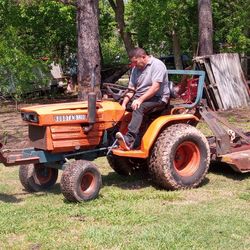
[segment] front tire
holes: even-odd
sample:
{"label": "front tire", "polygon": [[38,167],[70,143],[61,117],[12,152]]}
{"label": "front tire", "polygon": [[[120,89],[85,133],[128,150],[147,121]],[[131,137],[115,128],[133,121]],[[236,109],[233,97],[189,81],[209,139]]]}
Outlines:
{"label": "front tire", "polygon": [[149,161],[149,170],[153,181],[158,185],[166,189],[175,190],[193,188],[198,186],[204,179],[209,167],[210,159],[210,151],[208,143],[205,136],[193,126],[186,124],[175,124],[162,131],[157,140],[153,148]]}
{"label": "front tire", "polygon": [[64,171],[62,175],[61,182],[61,190],[65,198],[70,201],[75,202],[88,201],[94,199],[98,196],[102,183],[101,175],[95,164],[91,162],[84,160],[76,160],[68,165]]}
{"label": "front tire", "polygon": [[56,182],[58,177],[58,169],[49,167],[47,167],[43,164],[30,164],[26,165],[21,165],[19,169],[19,179],[21,183],[26,190],[30,192],[36,192],[46,190],[53,186]]}

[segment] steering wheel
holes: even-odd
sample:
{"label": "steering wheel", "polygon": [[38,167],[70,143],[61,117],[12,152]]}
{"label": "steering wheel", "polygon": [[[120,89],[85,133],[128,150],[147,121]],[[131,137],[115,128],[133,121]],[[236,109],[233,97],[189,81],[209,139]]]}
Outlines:
{"label": "steering wheel", "polygon": [[107,90],[108,94],[112,95],[113,99],[117,101],[121,100],[127,93],[131,92],[135,93],[135,90],[130,88],[128,88],[122,85],[111,83],[103,83],[103,86],[107,88]]}

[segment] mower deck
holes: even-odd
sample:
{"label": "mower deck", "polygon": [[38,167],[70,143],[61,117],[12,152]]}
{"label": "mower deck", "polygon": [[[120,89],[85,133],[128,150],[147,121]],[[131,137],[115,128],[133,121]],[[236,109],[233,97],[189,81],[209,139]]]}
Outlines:
{"label": "mower deck", "polygon": [[243,173],[248,172],[250,171],[250,149],[247,150],[239,151],[228,154],[223,155],[220,157],[220,161],[229,164],[235,171]]}

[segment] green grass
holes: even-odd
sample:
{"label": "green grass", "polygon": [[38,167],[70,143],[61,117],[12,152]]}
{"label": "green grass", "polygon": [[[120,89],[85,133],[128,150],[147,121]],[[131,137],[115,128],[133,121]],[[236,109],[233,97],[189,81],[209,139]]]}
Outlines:
{"label": "green grass", "polygon": [[103,178],[103,186],[98,199],[84,203],[70,203],[66,201],[60,191],[59,179],[57,184],[48,192],[28,193],[24,191],[18,179],[18,168],[4,168],[1,164],[0,173],[0,249],[250,249],[250,181],[249,174],[241,175],[233,172],[227,168],[217,169],[209,172],[206,179],[200,188],[191,190],[170,192],[158,189],[149,182],[134,177],[126,178],[120,177],[109,168],[105,158],[99,158],[96,162],[100,167]]}

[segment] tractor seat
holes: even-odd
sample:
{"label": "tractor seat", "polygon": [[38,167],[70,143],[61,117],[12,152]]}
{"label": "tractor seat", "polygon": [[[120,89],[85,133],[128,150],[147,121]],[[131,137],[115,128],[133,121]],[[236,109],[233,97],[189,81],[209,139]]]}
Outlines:
{"label": "tractor seat", "polygon": [[165,106],[156,107],[150,110],[146,115],[152,117],[160,116],[166,113],[166,112],[168,105],[167,103]]}

